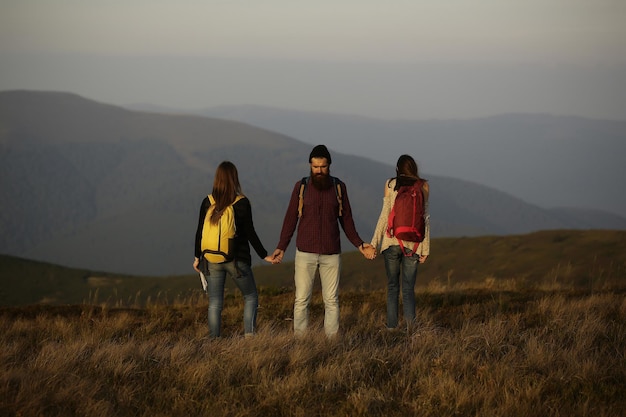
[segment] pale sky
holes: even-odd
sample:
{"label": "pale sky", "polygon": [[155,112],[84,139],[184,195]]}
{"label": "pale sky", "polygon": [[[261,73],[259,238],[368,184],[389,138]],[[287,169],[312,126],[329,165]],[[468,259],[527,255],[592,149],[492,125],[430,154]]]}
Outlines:
{"label": "pale sky", "polygon": [[317,110],[385,118],[469,118],[509,112],[540,112],[626,120],[626,1],[622,0],[290,0],[106,0],[0,0],[0,90],[25,89],[68,91],[111,104],[149,103],[182,108],[203,108],[224,105],[252,104],[303,110]]}

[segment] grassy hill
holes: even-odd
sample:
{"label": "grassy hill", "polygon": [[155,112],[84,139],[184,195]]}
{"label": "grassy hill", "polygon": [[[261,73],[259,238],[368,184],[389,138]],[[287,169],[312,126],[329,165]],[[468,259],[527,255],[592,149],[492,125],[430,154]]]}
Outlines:
{"label": "grassy hill", "polygon": [[[207,298],[196,293],[169,303],[155,302],[143,306],[133,303],[0,307],[0,416],[89,416],[93,417],[158,416],[413,416],[436,417],[471,416],[626,416],[626,324],[623,235],[592,233],[580,235],[565,232],[501,240],[492,238],[437,242],[438,249],[449,249],[443,267],[470,268],[484,265],[483,272],[472,270],[480,282],[425,282],[417,291],[416,324],[409,329],[385,329],[385,290],[361,291],[344,287],[340,298],[341,316],[339,337],[328,341],[323,332],[323,305],[319,291],[313,295],[309,332],[302,338],[294,338],[292,327],[293,293],[260,293],[256,336],[242,337],[242,296],[227,296],[222,314],[222,338],[207,339]],[[347,253],[348,276],[360,275],[353,266],[366,264]],[[507,265],[512,256],[524,258],[537,269],[517,269],[520,264]],[[560,275],[561,267],[547,268],[571,260],[575,273]],[[61,274],[69,271],[48,265],[34,265],[42,270]],[[583,257],[580,265],[570,259],[592,249],[597,256]],[[590,275],[578,286],[570,284],[569,277]],[[480,278],[495,266],[502,272],[488,279]],[[88,280],[104,282],[115,277],[86,275]],[[289,264],[277,268],[277,279],[288,273]],[[520,277],[525,284],[518,288],[506,277]],[[542,278],[542,282],[528,282],[533,274]],[[465,256],[451,249],[474,250]],[[19,263],[11,258],[7,264],[15,266]],[[76,271],[80,280],[86,272]]]}
{"label": "grassy hill", "polygon": [[[440,288],[486,286],[496,289],[521,290],[572,287],[592,291],[616,285],[626,285],[626,231],[582,231],[561,230],[536,232],[524,235],[433,239],[431,243],[432,256],[418,270],[418,286],[435,290]],[[7,256],[0,256],[0,305],[53,304],[93,304],[144,305],[147,301],[171,303],[202,291],[197,274],[164,277],[134,276],[71,268]],[[386,285],[383,259],[380,254],[374,261],[366,261],[358,251],[342,254],[343,261],[341,291],[371,291],[384,290]],[[293,262],[277,265],[261,265],[254,268],[257,284],[261,291],[267,294],[290,292],[293,286]],[[234,286],[229,281],[228,292],[235,295]]]}

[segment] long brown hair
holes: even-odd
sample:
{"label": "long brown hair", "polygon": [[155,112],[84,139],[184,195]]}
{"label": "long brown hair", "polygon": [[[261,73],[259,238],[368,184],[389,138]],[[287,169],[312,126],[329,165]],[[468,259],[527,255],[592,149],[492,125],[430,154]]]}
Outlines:
{"label": "long brown hair", "polygon": [[415,161],[410,155],[404,154],[399,157],[396,166],[396,183],[394,189],[398,190],[400,186],[406,185],[410,185],[414,184],[418,180],[423,180],[419,175],[417,163]]}
{"label": "long brown hair", "polygon": [[215,208],[210,219],[212,224],[216,224],[219,220],[225,208],[234,202],[236,197],[242,193],[241,187],[239,181],[237,168],[231,161],[223,161],[216,169],[212,192],[212,195],[215,201]]}

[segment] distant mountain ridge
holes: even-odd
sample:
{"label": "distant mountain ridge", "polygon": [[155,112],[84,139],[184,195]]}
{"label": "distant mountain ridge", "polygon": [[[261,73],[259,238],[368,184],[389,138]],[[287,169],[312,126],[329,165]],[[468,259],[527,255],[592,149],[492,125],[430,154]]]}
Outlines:
{"label": "distant mountain ridge", "polygon": [[[612,120],[598,120],[569,116],[554,116],[546,114],[506,114],[470,120],[386,120],[347,115],[300,111],[254,106],[228,106],[186,112],[195,114],[244,122],[293,137],[311,144],[322,142],[332,143],[337,151],[370,158],[386,164],[394,164],[399,154],[408,153],[416,157],[422,169],[430,174],[461,178],[506,192],[545,208],[560,207],[590,208],[610,212],[626,218],[626,194],[618,191],[626,187],[626,168],[622,155],[626,154],[626,121]],[[158,107],[148,106],[153,111],[158,111]]]}
{"label": "distant mountain ridge", "polygon": [[[223,160],[231,160],[237,165],[244,191],[252,202],[255,225],[267,250],[274,250],[289,196],[297,180],[308,173],[308,155],[312,146],[288,136],[239,122],[200,116],[146,113],[95,102],[72,94],[51,92],[7,91],[0,94],[0,253],[82,268],[140,275],[170,275],[190,272],[193,251],[193,241],[200,201],[210,190],[215,167]],[[541,209],[505,193],[472,182],[427,174],[433,190],[430,203],[433,237],[470,236],[493,234],[516,234],[545,229],[576,228],[626,228],[626,219],[597,212],[587,217],[584,212]],[[393,166],[336,151],[331,141],[327,143],[333,155],[332,173],[346,182],[359,233],[364,240],[369,240],[379,213],[384,181],[394,173]],[[343,251],[356,250],[344,242]],[[588,217],[583,226],[577,220]]]}

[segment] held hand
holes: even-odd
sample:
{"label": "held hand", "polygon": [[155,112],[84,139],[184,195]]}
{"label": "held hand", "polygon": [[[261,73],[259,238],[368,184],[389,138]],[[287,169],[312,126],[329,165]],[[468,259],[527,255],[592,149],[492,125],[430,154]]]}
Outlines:
{"label": "held hand", "polygon": [[199,263],[199,258],[195,258],[194,261],[193,266],[194,270],[198,272],[199,273],[201,272],[198,267]]}
{"label": "held hand", "polygon": [[367,243],[363,243],[363,245],[359,247],[359,251],[363,254],[364,257],[370,260],[374,259],[376,256],[376,250],[371,244]]}
{"label": "held hand", "polygon": [[265,261],[271,264],[275,264],[279,262],[276,262],[274,257],[273,255],[269,255],[264,258]]}
{"label": "held hand", "polygon": [[271,262],[274,264],[281,263],[284,255],[284,251],[277,248],[271,256],[272,260]]}

